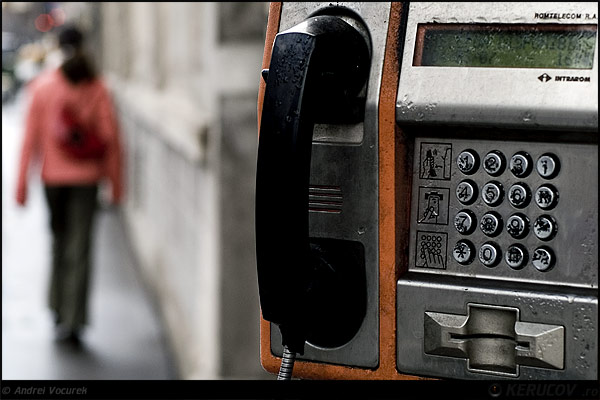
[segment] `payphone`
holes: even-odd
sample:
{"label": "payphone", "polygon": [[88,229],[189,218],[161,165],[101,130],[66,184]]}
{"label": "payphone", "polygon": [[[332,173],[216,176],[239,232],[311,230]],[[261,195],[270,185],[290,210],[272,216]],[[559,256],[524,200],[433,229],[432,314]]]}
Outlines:
{"label": "payphone", "polygon": [[597,379],[598,349],[598,78],[597,3],[361,3],[271,3],[259,96],[259,142],[256,203],[257,264],[261,305],[261,360],[265,370],[275,373],[295,353],[294,377],[313,379]]}

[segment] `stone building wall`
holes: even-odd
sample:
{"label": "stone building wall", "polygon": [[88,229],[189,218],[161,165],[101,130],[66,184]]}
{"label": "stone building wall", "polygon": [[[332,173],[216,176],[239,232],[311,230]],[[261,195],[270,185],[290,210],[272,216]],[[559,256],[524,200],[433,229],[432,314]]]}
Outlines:
{"label": "stone building wall", "polygon": [[227,378],[254,379],[267,377],[259,362],[259,309],[254,250],[254,175],[257,146],[256,103],[269,3],[149,3],[143,2],[121,3],[108,2],[100,4],[102,70],[111,87],[118,108],[125,143],[127,195],[123,209],[126,225],[140,264],[142,276],[156,299],[183,379],[210,379]]}

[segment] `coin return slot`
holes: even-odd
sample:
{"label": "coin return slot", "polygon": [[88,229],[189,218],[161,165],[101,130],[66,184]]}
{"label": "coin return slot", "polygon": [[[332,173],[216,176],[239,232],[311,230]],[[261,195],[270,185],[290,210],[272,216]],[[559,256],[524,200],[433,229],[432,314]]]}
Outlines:
{"label": "coin return slot", "polygon": [[[495,338],[499,339],[514,340],[514,337],[510,336],[499,335],[493,334],[458,334],[450,333],[450,340],[460,340],[483,339],[491,339]],[[529,348],[529,342],[521,342],[517,343],[515,340],[516,345],[523,348]]]}
{"label": "coin return slot", "polygon": [[425,312],[424,327],[424,350],[426,354],[467,359],[467,370],[474,373],[479,373],[517,377],[519,373],[519,366],[530,366],[542,368],[564,369],[564,327],[560,326],[519,321],[519,312],[518,308],[468,304],[467,316],[432,312]]}

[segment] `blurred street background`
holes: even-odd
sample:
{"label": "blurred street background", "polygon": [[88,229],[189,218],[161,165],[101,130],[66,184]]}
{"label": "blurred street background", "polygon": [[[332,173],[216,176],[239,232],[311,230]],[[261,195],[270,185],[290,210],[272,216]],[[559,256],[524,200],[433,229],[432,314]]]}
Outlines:
{"label": "blurred street background", "polygon": [[[263,2],[164,2],[2,2],[2,380],[137,379],[273,379],[259,364],[259,309],[254,247],[254,183],[257,136],[256,104],[269,3]],[[27,97],[26,84],[46,68],[56,67],[56,35],[64,24],[75,24],[86,33],[88,51],[109,86],[118,111],[125,149],[125,202],[118,207],[104,205],[96,218],[89,326],[83,337],[84,346],[76,351],[55,342],[51,316],[46,304],[50,263],[50,238],[48,216],[40,178],[30,177],[30,197],[25,209],[16,206],[15,187]]]}

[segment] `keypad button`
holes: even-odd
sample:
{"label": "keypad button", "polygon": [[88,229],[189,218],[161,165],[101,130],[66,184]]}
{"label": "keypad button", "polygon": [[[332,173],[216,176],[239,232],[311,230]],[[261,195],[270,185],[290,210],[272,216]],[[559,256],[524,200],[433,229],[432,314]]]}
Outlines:
{"label": "keypad button", "polygon": [[459,201],[460,202],[465,205],[469,205],[476,201],[477,195],[477,186],[474,181],[468,180],[463,180],[457,185],[456,190],[456,195]]}
{"label": "keypad button", "polygon": [[490,212],[483,215],[480,222],[480,228],[482,232],[486,235],[490,237],[494,237],[498,235],[502,229],[502,220],[501,216],[497,213],[493,212]]}
{"label": "keypad button", "polygon": [[529,232],[529,219],[523,214],[518,213],[509,217],[506,224],[506,230],[513,238],[517,239],[521,239],[527,236]]}
{"label": "keypad button", "polygon": [[487,153],[483,160],[483,168],[489,175],[494,176],[498,176],[502,174],[506,166],[506,162],[504,157],[502,153],[496,150],[494,150],[488,153]]}
{"label": "keypad button", "polygon": [[454,225],[457,231],[463,235],[467,235],[473,233],[476,227],[476,216],[472,211],[468,210],[462,210],[456,214],[454,221]]}
{"label": "keypad button", "polygon": [[478,254],[478,258],[483,265],[490,268],[496,266],[499,262],[501,258],[501,253],[500,249],[496,243],[490,242],[485,242],[481,247]]}
{"label": "keypad button", "polygon": [[452,254],[455,261],[462,265],[466,265],[470,264],[473,260],[475,255],[475,249],[473,245],[470,241],[466,240],[461,240],[456,243],[453,249]]}
{"label": "keypad button", "polygon": [[529,175],[532,169],[533,163],[530,155],[527,152],[521,151],[514,154],[511,158],[509,162],[509,169],[515,177],[519,178],[523,178]]}
{"label": "keypad button", "polygon": [[530,203],[531,199],[531,192],[528,186],[524,183],[516,183],[509,188],[508,193],[508,198],[509,202],[513,207],[521,209],[526,207]]}
{"label": "keypad button", "polygon": [[532,256],[532,263],[534,267],[538,270],[542,272],[546,272],[553,268],[556,262],[555,256],[552,250],[549,247],[543,246],[535,250]]}
{"label": "keypad button", "polygon": [[461,152],[458,156],[456,161],[458,169],[464,174],[470,175],[476,172],[479,167],[479,156],[474,150],[468,149]]}
{"label": "keypad button", "polygon": [[517,270],[521,269],[527,264],[528,258],[528,254],[526,249],[522,245],[518,244],[510,245],[505,254],[505,261],[510,268]]}
{"label": "keypad button", "polygon": [[482,198],[485,203],[490,206],[495,206],[499,205],[502,201],[504,196],[504,192],[502,184],[496,181],[492,181],[485,184],[482,189]]}
{"label": "keypad button", "polygon": [[536,168],[538,173],[542,178],[549,179],[554,178],[558,173],[560,169],[560,164],[559,160],[557,156],[551,153],[546,153],[539,157],[536,164]]}
{"label": "keypad button", "polygon": [[556,221],[551,216],[545,215],[540,215],[534,222],[533,227],[533,231],[536,237],[541,240],[545,241],[549,241],[556,235],[557,227]]}
{"label": "keypad button", "polygon": [[544,210],[548,210],[553,208],[557,205],[559,195],[557,190],[554,186],[549,184],[546,184],[539,187],[535,193],[534,200],[538,207]]}

